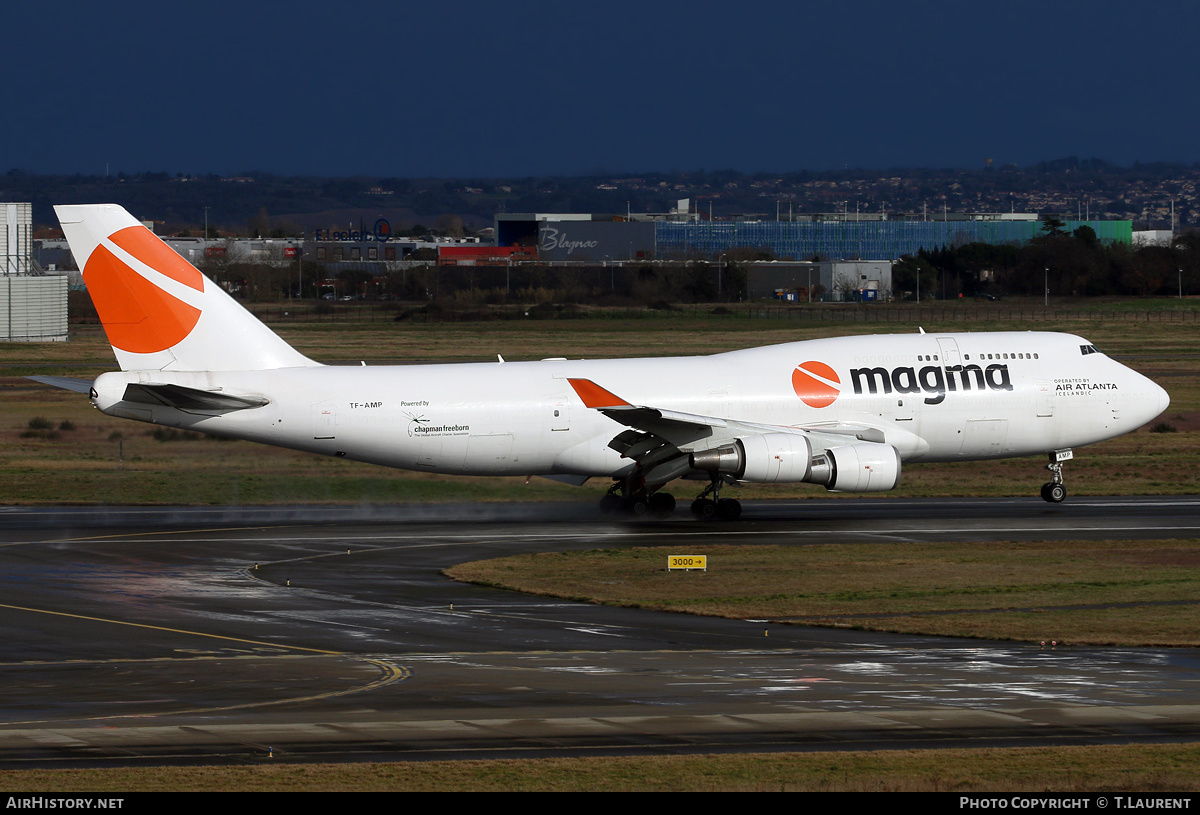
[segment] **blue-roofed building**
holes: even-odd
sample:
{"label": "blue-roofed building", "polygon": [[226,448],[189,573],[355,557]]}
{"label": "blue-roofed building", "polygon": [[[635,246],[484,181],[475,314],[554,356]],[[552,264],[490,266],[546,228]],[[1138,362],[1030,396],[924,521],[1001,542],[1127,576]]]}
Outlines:
{"label": "blue-roofed building", "polygon": [[[734,250],[751,249],[777,259],[893,260],[923,249],[930,250],[976,242],[995,244],[1021,244],[1044,233],[1044,223],[1034,214],[946,214],[934,219],[843,213],[796,216],[785,220],[702,220],[695,214],[685,219],[673,212],[660,217],[643,215],[509,214],[496,215],[496,237],[498,245],[536,244],[542,260],[596,262],[624,260],[716,259]],[[1064,222],[1068,233],[1084,225],[1091,227],[1101,241],[1132,243],[1132,221],[1074,220]]]}
{"label": "blue-roofed building", "polygon": [[[933,220],[848,220],[762,221],[705,221],[685,223],[661,222],[656,225],[655,250],[658,257],[685,256],[714,256],[739,246],[767,251],[777,258],[806,259],[816,257],[827,259],[896,259],[923,249],[930,250],[976,242],[991,244],[1022,244],[1043,234],[1043,222],[1038,220],[989,219]],[[1084,225],[1090,226],[1101,240],[1131,243],[1133,224],[1129,221],[1066,221],[1065,230],[1070,232]]]}

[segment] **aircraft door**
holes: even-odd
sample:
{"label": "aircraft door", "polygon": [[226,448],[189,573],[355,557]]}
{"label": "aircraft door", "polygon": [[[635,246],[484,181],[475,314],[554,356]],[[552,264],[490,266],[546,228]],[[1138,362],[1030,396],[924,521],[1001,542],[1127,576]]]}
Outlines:
{"label": "aircraft door", "polygon": [[440,439],[434,438],[424,438],[419,441],[415,464],[419,467],[432,469],[437,467],[441,458],[442,448],[442,443]]}
{"label": "aircraft door", "polygon": [[984,457],[999,456],[1003,454],[1007,438],[1008,424],[1008,419],[967,420],[960,453],[965,457]]}
{"label": "aircraft door", "polygon": [[484,472],[494,472],[499,469],[503,469],[515,462],[512,451],[513,445],[513,434],[489,434],[487,435],[472,435],[469,440],[467,456],[468,467],[477,468]]}
{"label": "aircraft door", "polygon": [[[893,410],[893,417],[894,421],[904,423],[914,423],[915,416],[914,405],[921,396],[917,394],[895,394],[891,395],[896,399],[896,404]],[[907,425],[900,425],[911,431],[913,430],[912,424]]]}
{"label": "aircraft door", "polygon": [[1039,380],[1035,382],[1036,396],[1036,416],[1039,418],[1052,418],[1054,415],[1054,399],[1055,395],[1054,384],[1047,380]]}
{"label": "aircraft door", "polygon": [[313,436],[314,440],[331,440],[336,438],[336,427],[337,423],[335,402],[327,401],[312,406]]}
{"label": "aircraft door", "polygon": [[557,432],[569,431],[571,426],[570,399],[574,394],[567,381],[567,373],[555,373],[551,379],[552,389],[547,400],[546,414],[550,424],[550,430]]}
{"label": "aircraft door", "polygon": [[937,341],[943,365],[948,369],[956,369],[961,363],[961,359],[958,347],[954,338],[948,337],[938,337]]}
{"label": "aircraft door", "polygon": [[551,431],[570,431],[570,406],[565,396],[551,400],[550,409]]}

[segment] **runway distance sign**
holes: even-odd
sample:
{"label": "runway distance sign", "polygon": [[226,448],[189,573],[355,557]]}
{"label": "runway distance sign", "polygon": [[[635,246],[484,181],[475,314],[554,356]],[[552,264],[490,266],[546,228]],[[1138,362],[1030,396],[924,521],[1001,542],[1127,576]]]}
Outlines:
{"label": "runway distance sign", "polygon": [[707,570],[706,556],[702,555],[672,555],[668,557],[668,570]]}

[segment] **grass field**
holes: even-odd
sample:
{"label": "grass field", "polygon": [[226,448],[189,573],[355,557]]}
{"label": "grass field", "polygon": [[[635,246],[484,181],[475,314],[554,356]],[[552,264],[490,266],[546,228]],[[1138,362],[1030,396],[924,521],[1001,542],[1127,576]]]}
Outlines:
{"label": "grass field", "polygon": [[[735,618],[904,633],[1083,645],[1200,646],[1200,548],[1194,540],[1143,540],[924,543],[896,540],[854,544],[821,544],[801,546],[713,546],[678,544],[673,548],[636,548],[522,555],[462,564],[446,570],[455,579],[536,594],[624,606]],[[708,555],[707,572],[667,572],[667,554]]]}
{"label": "grass field", "polygon": [[484,792],[543,791],[574,792],[597,791],[789,792],[810,791],[890,792],[919,791],[954,792],[1129,792],[1200,791],[1200,744],[1077,747],[796,753],[652,757],[420,762],[384,764],[310,765],[268,764],[252,767],[197,767],[94,770],[0,771],[0,789],[38,792],[241,791],[473,791]]}

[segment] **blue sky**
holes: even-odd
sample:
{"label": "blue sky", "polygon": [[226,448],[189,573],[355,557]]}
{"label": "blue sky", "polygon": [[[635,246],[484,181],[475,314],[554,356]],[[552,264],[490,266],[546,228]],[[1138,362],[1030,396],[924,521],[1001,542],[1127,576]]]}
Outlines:
{"label": "blue sky", "polygon": [[1200,12],[1192,3],[896,2],[596,2],[314,3],[209,2],[198,4],[62,0],[51,6],[23,4],[4,10],[7,79],[1,85],[0,170],[71,173],[162,171],[187,173],[267,171],[281,174],[482,177],[734,169],[747,172],[900,167],[977,168],[985,162],[1027,164],[1073,155],[1117,162],[1200,161],[1198,96]]}

